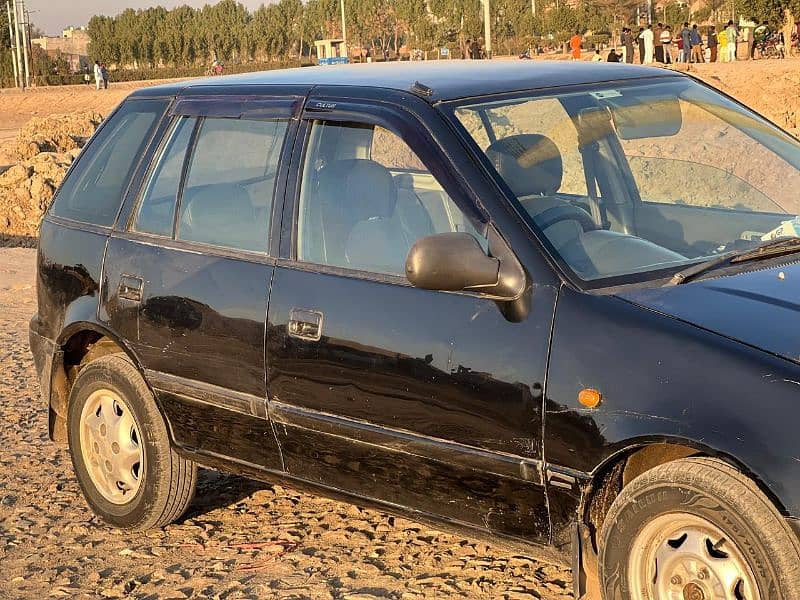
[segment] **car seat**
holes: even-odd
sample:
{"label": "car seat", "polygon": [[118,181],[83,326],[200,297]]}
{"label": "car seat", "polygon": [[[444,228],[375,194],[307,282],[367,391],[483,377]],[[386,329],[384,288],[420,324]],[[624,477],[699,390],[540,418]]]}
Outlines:
{"label": "car seat", "polygon": [[265,251],[267,246],[266,221],[258,218],[247,191],[238,184],[230,183],[221,183],[193,187],[185,190],[182,200],[179,227],[179,235],[180,239],[246,250]]}
{"label": "car seat", "polygon": [[[538,134],[518,134],[499,139],[492,143],[485,152],[492,164],[531,217],[538,223],[537,217],[548,211],[571,204],[555,195],[561,186],[563,174],[563,166],[561,154],[555,143],[548,137]],[[544,233],[556,249],[561,249],[567,244],[575,240],[583,233],[583,229],[578,221],[568,220],[555,223],[545,227]]]}

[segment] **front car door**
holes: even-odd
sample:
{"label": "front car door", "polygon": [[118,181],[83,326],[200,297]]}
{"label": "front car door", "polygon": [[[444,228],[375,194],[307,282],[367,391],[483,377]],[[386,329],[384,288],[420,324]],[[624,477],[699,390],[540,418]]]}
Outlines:
{"label": "front car door", "polygon": [[279,469],[283,466],[267,415],[264,353],[265,325],[269,288],[274,266],[270,245],[275,192],[282,189],[281,156],[296,122],[291,120],[295,98],[180,98],[172,109],[172,118],[149,168],[145,171],[140,191],[132,198],[128,217],[110,239],[106,261],[103,314],[112,327],[134,342],[134,348],[166,414],[177,444],[213,457],[228,456],[266,468]]}
{"label": "front car door", "polygon": [[[287,469],[292,476],[461,524],[531,541],[548,541],[549,525],[543,482],[542,443],[542,398],[549,334],[555,299],[554,286],[532,286],[529,313],[516,320],[508,319],[497,303],[478,294],[434,292],[411,287],[404,275],[405,256],[415,240],[436,233],[465,230],[484,246],[505,244],[438,144],[456,144],[432,107],[411,96],[403,99],[404,111],[376,103],[345,101],[322,91],[309,99],[295,148],[289,180],[297,179],[296,189],[288,188],[279,259],[274,276],[268,318],[268,383],[270,406]],[[420,111],[435,134],[408,114],[411,106]]]}

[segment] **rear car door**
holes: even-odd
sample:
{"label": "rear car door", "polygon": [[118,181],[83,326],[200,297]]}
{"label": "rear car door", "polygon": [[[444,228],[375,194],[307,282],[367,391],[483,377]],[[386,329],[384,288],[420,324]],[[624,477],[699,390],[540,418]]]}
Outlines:
{"label": "rear car door", "polygon": [[274,265],[270,245],[276,190],[282,190],[281,157],[293,127],[291,117],[296,98],[218,98],[179,99],[172,110],[172,117],[125,221],[111,237],[106,257],[104,315],[112,327],[134,341],[135,350],[171,424],[176,443],[204,454],[231,456],[267,468],[279,469],[282,465],[266,412],[264,337],[269,287]]}
{"label": "rear car door", "polygon": [[[295,477],[472,526],[535,541],[548,540],[549,528],[542,473],[542,388],[554,298],[549,287],[533,302],[538,312],[512,323],[493,300],[475,294],[434,292],[411,287],[404,275],[405,256],[416,238],[454,230],[473,234],[486,249],[486,226],[473,217],[479,211],[425,127],[408,113],[368,102],[358,103],[319,96],[310,98],[293,157],[290,179],[298,184],[287,192],[281,253],[274,276],[268,319],[268,381],[270,408],[288,472]],[[438,118],[434,110],[419,100],[430,119]]]}

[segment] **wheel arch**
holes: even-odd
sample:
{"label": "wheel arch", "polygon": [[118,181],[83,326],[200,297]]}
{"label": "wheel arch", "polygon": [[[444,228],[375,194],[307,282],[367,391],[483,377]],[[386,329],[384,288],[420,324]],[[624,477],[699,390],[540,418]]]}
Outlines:
{"label": "wheel arch", "polygon": [[139,371],[143,374],[140,360],[129,344],[108,328],[99,323],[91,321],[75,321],[65,326],[55,340],[55,350],[51,374],[51,382],[49,404],[49,417],[48,428],[51,441],[66,443],[66,419],[69,395],[75,378],[83,365],[102,356],[115,353],[124,353]]}
{"label": "wheel arch", "polygon": [[616,451],[604,459],[591,473],[582,496],[578,515],[579,523],[588,527],[596,550],[596,535],[611,504],[622,489],[637,476],[656,466],[682,458],[693,456],[703,456],[723,460],[750,478],[784,516],[790,515],[780,499],[765,482],[764,478],[748,466],[746,462],[733,454],[690,438],[678,437],[662,437],[657,439],[649,438],[630,439],[621,444]]}

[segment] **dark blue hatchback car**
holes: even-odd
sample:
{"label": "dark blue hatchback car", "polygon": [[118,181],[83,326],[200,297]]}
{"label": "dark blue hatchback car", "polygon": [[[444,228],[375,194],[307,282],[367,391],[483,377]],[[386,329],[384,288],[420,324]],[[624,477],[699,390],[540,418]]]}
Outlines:
{"label": "dark blue hatchback car", "polygon": [[68,442],[78,480],[92,509],[112,526],[136,529],[162,526],[180,517],[194,495],[197,463],[318,490],[499,541],[574,567],[577,595],[597,576],[605,599],[771,600],[800,598],[800,445],[797,432],[800,389],[800,143],[764,118],[688,76],[665,70],[614,64],[477,61],[311,68],[180,83],[136,91],[106,120],[73,166],[40,228],[37,313],[31,321],[31,342],[54,441]]}

